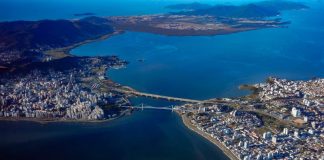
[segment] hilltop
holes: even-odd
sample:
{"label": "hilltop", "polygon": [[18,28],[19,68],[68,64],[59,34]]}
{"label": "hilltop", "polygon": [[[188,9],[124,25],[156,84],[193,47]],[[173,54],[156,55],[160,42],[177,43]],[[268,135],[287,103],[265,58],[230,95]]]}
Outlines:
{"label": "hilltop", "polygon": [[93,17],[89,17],[84,19],[76,20],[52,20],[30,21],[24,21],[6,22],[0,23],[0,66],[9,66],[35,60],[42,56],[42,52],[55,48],[65,47],[70,45],[84,41],[90,39],[94,39],[100,36],[111,33],[115,30],[108,24],[108,20],[103,18]]}

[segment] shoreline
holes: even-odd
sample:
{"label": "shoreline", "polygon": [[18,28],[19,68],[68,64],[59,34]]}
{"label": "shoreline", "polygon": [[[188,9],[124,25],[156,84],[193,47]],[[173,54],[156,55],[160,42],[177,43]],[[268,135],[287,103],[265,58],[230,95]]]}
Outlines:
{"label": "shoreline", "polygon": [[[234,160],[239,160],[233,153],[222,144],[218,141],[202,131],[199,130],[189,122],[189,120],[186,116],[181,114],[182,113],[177,112],[177,113],[180,117],[183,123],[187,128],[196,133],[207,140],[212,143],[224,153],[229,159]],[[53,56],[52,54],[47,53],[51,52],[55,54],[60,53],[58,54],[63,53],[65,57],[66,56],[73,56],[75,55],[71,54],[71,50],[77,47],[81,46],[85,44],[94,42],[106,39],[116,35],[122,34],[126,31],[121,30],[117,30],[111,34],[104,35],[98,38],[81,42],[64,48],[60,48],[48,51],[45,52],[45,54]],[[126,110],[118,116],[114,118],[103,120],[87,121],[89,120],[41,120],[33,119],[35,120],[29,119],[20,119],[16,120],[14,119],[10,120],[10,119],[7,121],[30,121],[42,124],[53,123],[57,123],[61,122],[66,123],[97,123],[110,122],[117,119],[121,118],[126,115],[129,110]],[[258,30],[256,29],[249,29],[251,30],[239,31],[237,32],[243,32],[253,30]],[[150,33],[153,34],[160,34],[158,33]],[[232,33],[224,33],[227,34],[234,34]],[[212,36],[216,36],[214,35],[209,35]],[[168,36],[167,33],[166,36]],[[144,32],[147,33],[149,32]]]}
{"label": "shoreline", "polygon": [[68,119],[50,119],[52,118],[44,119],[31,118],[21,117],[0,117],[0,123],[1,121],[14,122],[32,122],[40,124],[58,123],[99,123],[110,122],[121,118],[125,116],[132,111],[128,109],[127,109],[123,111],[118,116],[113,118],[100,120],[86,120]]}
{"label": "shoreline", "polygon": [[198,129],[193,125],[192,125],[190,121],[185,115],[178,112],[177,113],[180,117],[181,118],[183,123],[187,128],[196,133],[200,136],[204,138],[215,145],[218,148],[230,159],[233,160],[239,160],[233,153],[220,142],[212,137],[206,133]]}
{"label": "shoreline", "polygon": [[[53,49],[51,50],[44,51],[44,53],[42,54],[51,56],[55,59],[60,59],[69,56],[77,56],[72,54],[71,55],[71,50],[80,46],[90,43],[107,39],[113,36],[122,34],[126,31],[119,30],[117,30],[112,33],[106,34],[94,39],[91,39],[87,40],[74,44],[71,45],[66,47]],[[82,55],[81,57],[83,57]]]}

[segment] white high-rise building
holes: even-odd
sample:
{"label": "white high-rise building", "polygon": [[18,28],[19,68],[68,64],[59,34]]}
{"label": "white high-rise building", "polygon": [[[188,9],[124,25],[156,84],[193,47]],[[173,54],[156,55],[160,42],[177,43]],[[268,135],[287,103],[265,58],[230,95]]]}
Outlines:
{"label": "white high-rise building", "polygon": [[244,144],[241,140],[238,145],[239,145],[241,148]]}
{"label": "white high-rise building", "polygon": [[297,130],[294,131],[294,136],[297,138],[299,138],[299,131]]}
{"label": "white high-rise building", "polygon": [[313,129],[309,129],[308,132],[309,134],[313,135],[314,134],[314,130]]}
{"label": "white high-rise building", "polygon": [[263,133],[263,139],[267,140],[271,139],[272,134],[270,133],[272,132],[267,132]]}
{"label": "white high-rise building", "polygon": [[291,113],[294,117],[299,117],[301,115],[301,111],[298,109],[294,107],[293,106]]}
{"label": "white high-rise building", "polygon": [[262,160],[263,159],[263,155],[262,154],[258,154],[256,158],[258,160]]}
{"label": "white high-rise building", "polygon": [[268,160],[269,159],[272,159],[273,157],[273,153],[271,152],[270,151],[267,155]]}
{"label": "white high-rise building", "polygon": [[243,160],[250,160],[251,159],[251,155],[246,155],[248,156],[245,156]]}
{"label": "white high-rise building", "polygon": [[276,144],[277,142],[277,136],[273,136],[272,139],[272,143]]}
{"label": "white high-rise building", "polygon": [[308,117],[306,116],[304,116],[304,122],[308,123],[306,122],[308,122]]}
{"label": "white high-rise building", "polygon": [[314,121],[312,122],[311,123],[311,124],[314,130],[315,129],[317,128],[317,125],[315,121]]}
{"label": "white high-rise building", "polygon": [[245,149],[249,148],[249,143],[250,142],[246,141],[244,143],[244,148],[247,148]]}
{"label": "white high-rise building", "polygon": [[284,128],[283,133],[283,134],[288,135],[289,133],[289,132],[288,128]]}

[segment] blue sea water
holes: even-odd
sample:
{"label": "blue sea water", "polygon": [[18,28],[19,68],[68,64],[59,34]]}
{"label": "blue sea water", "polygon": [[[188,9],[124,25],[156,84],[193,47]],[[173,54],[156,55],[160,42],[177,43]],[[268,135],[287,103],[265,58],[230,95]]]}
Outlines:
{"label": "blue sea water", "polygon": [[[184,37],[166,36],[146,33],[130,32],[110,38],[106,40],[84,45],[73,50],[72,53],[78,55],[116,55],[130,62],[126,69],[110,70],[108,76],[113,80],[121,84],[130,86],[140,91],[180,97],[199,99],[228,96],[240,96],[248,93],[237,90],[239,84],[263,82],[267,76],[275,76],[292,79],[305,79],[324,76],[324,14],[324,5],[322,1],[306,1],[310,6],[310,10],[284,12],[282,18],[292,23],[286,28],[267,29],[217,36],[194,36]],[[226,159],[225,155],[216,147],[201,137],[185,128],[178,116],[172,112],[145,110],[112,122],[88,124],[72,123],[62,123],[40,124],[29,122],[0,122],[0,159],[137,159],[141,160],[146,159],[206,159]],[[163,6],[183,2],[189,2],[185,0],[110,0],[79,1],[73,0],[60,1],[48,0],[0,0],[0,21],[74,18],[73,13],[93,12],[99,15],[136,15],[168,12]],[[171,103],[145,99],[135,99],[134,103],[147,103],[157,106],[167,106]],[[201,2],[237,4],[251,2],[238,0],[228,1],[200,0]],[[145,59],[139,63],[138,59]]]}
{"label": "blue sea water", "polygon": [[183,125],[179,116],[169,111],[161,111],[145,110],[147,111],[135,112],[132,116],[127,116],[112,122],[96,123],[59,123],[41,124],[30,122],[0,122],[0,149],[1,159],[5,160],[28,159],[38,160],[77,159],[82,159],[133,160],[149,160],[153,159],[160,160],[172,160],[187,159],[191,160],[202,159],[208,160],[211,159],[227,159],[223,153],[212,144],[196,134],[190,131]]}
{"label": "blue sea water", "polygon": [[[228,35],[208,36],[194,36],[182,37],[158,35],[149,33],[129,32],[106,40],[93,43],[82,46],[73,50],[72,53],[78,55],[117,55],[121,58],[130,62],[126,69],[109,71],[109,77],[118,82],[124,85],[128,85],[140,91],[155,93],[165,95],[198,99],[204,99],[216,97],[231,97],[244,95],[248,93],[238,90],[239,84],[251,84],[264,81],[267,77],[272,76],[291,79],[309,79],[315,77],[323,77],[324,73],[324,33],[323,31],[324,21],[322,5],[318,6],[312,6],[310,10],[284,12],[281,18],[285,21],[292,21],[288,28],[278,28],[266,29],[237,33]],[[145,60],[141,63],[137,60]]]}
{"label": "blue sea water", "polygon": [[0,0],[0,21],[28,20],[55,19],[69,19],[80,18],[73,15],[79,13],[93,13],[99,16],[124,15],[133,15],[154,14],[170,12],[164,7],[171,4],[198,2],[213,4],[239,4],[257,1],[260,0]]}

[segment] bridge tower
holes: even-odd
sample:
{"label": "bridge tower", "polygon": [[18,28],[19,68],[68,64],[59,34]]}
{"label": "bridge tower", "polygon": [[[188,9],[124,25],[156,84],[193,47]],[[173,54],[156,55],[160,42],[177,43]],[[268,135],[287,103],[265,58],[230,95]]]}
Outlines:
{"label": "bridge tower", "polygon": [[174,111],[174,106],[172,105],[171,104],[172,112]]}
{"label": "bridge tower", "polygon": [[144,109],[144,104],[142,102],[141,106],[143,112]]}

